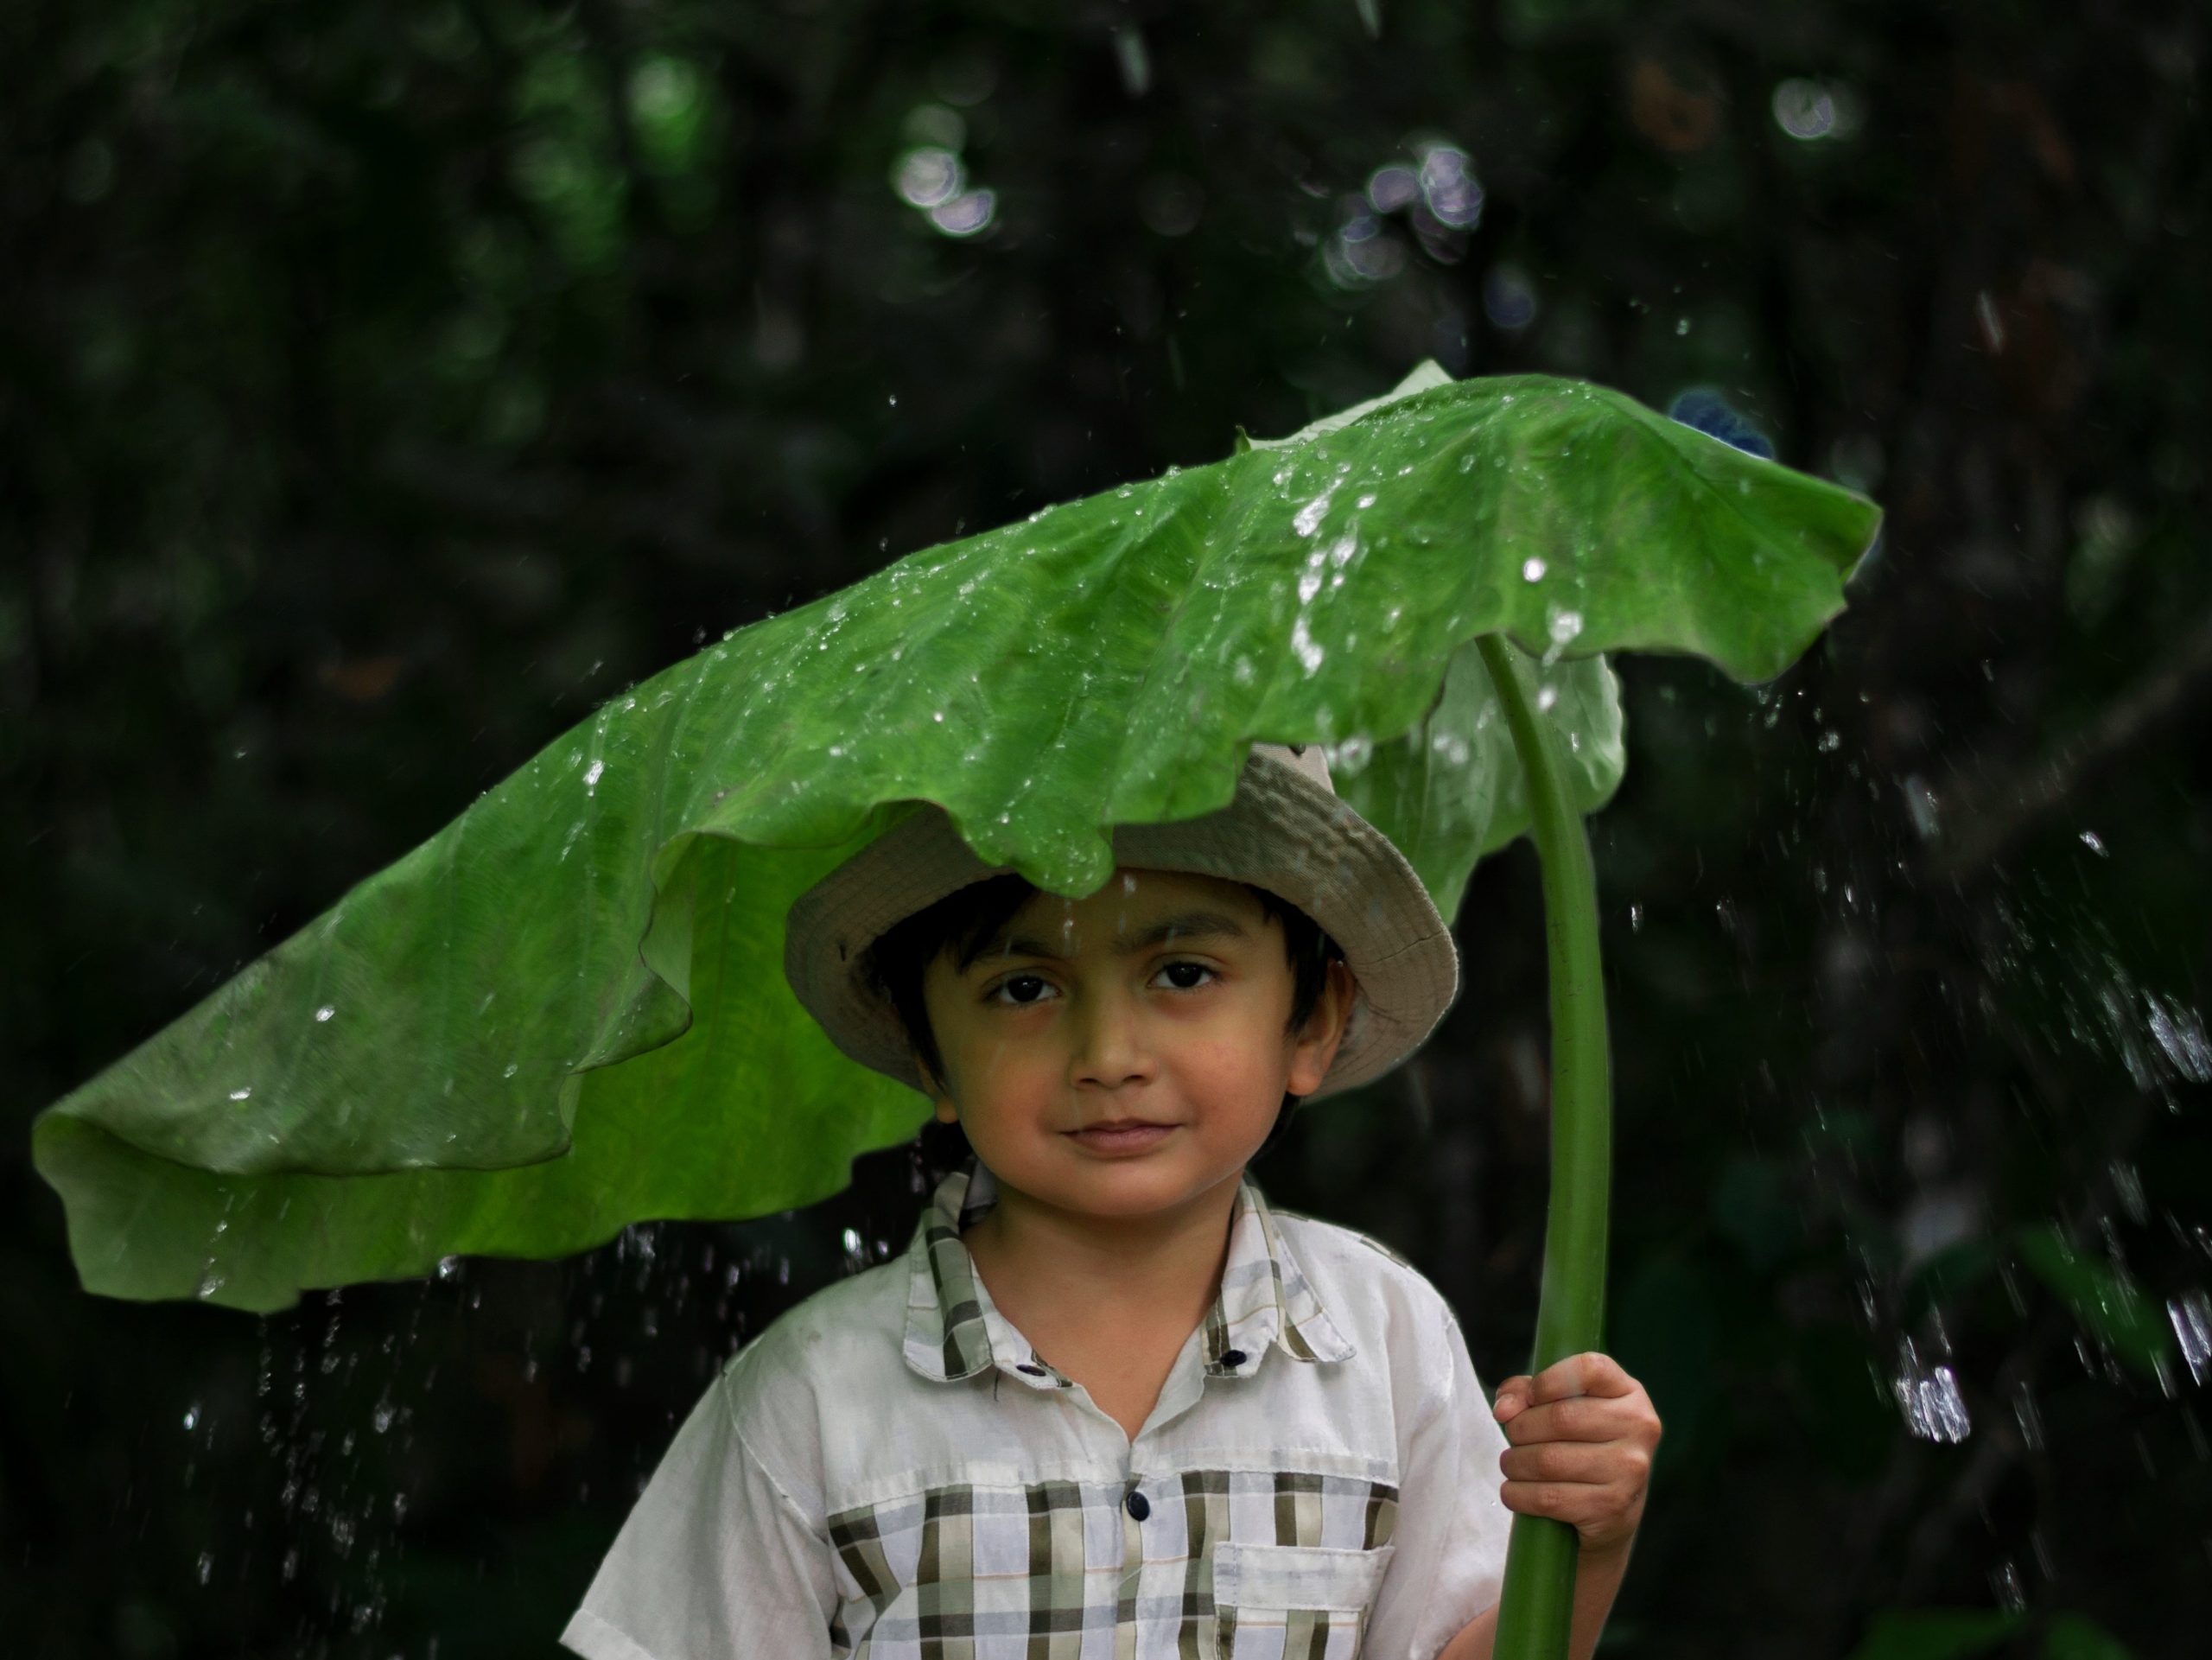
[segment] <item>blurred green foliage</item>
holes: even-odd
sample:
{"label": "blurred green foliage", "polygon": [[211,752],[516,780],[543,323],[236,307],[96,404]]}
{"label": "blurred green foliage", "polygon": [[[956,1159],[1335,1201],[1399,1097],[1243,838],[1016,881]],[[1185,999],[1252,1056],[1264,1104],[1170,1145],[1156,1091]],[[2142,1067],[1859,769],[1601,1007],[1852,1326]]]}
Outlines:
{"label": "blurred green foliage", "polygon": [[[2201,6],[1720,7],[1565,0],[1230,7],[782,3],[77,8],[27,0],[0,17],[7,367],[0,390],[0,817],[7,831],[0,1013],[14,1134],[0,1143],[0,1631],[41,1657],[544,1655],[614,1528],[719,1359],[806,1290],[904,1246],[920,1173],[901,1152],[863,1161],[840,1200],[744,1226],[655,1224],[564,1265],[468,1261],[423,1284],[359,1288],[271,1320],[84,1298],[26,1153],[28,1118],[454,813],[594,704],[720,633],[843,584],[899,553],[1294,428],[1438,356],[1452,372],[1586,374],[1661,408],[1690,385],[1715,387],[1794,464],[1877,494],[1888,531],[1813,658],[1764,689],[1665,659],[1624,662],[1628,778],[1593,831],[1607,929],[1618,1104],[1612,1339],[1669,1426],[1609,1655],[1930,1653],[1931,1619],[2001,1656],[2194,1655],[2212,1620],[2204,1358],[2212,1214],[2205,1035],[2212,820],[2193,723],[2207,686],[2207,20]],[[1424,1055],[1360,1097],[1318,1105],[1258,1174],[1281,1203],[1370,1230],[1414,1257],[1459,1306],[1486,1380],[1525,1364],[1543,1215],[1544,987],[1535,866],[1523,847],[1478,872],[1459,916],[1467,990]]]}

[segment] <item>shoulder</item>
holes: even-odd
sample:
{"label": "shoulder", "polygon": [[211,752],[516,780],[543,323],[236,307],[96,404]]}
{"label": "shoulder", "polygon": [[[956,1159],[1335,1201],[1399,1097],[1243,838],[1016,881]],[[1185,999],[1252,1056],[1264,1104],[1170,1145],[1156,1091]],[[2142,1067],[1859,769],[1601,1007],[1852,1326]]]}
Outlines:
{"label": "shoulder", "polygon": [[1425,1287],[1430,1284],[1407,1257],[1381,1240],[1337,1224],[1278,1208],[1272,1210],[1273,1217],[1310,1247],[1340,1253],[1363,1269],[1373,1269],[1366,1254],[1380,1257],[1391,1267]]}
{"label": "shoulder", "polygon": [[826,1389],[842,1395],[882,1360],[887,1352],[895,1361],[903,1336],[909,1265],[899,1257],[825,1286],[783,1313],[741,1349],[725,1370],[720,1385],[733,1404],[748,1409],[793,1403]]}
{"label": "shoulder", "polygon": [[823,1288],[782,1314],[743,1346],[725,1366],[712,1390],[734,1432],[754,1458],[787,1484],[818,1491],[823,1449],[857,1402],[882,1398],[897,1382],[885,1370],[900,1367],[909,1266],[898,1257]]}
{"label": "shoulder", "polygon": [[1357,1230],[1276,1208],[1271,1212],[1287,1250],[1334,1320],[1356,1347],[1383,1346],[1394,1357],[1433,1360],[1440,1346],[1459,1339],[1457,1316],[1441,1293],[1408,1259],[1388,1244]]}
{"label": "shoulder", "polygon": [[[1388,1393],[1402,1438],[1419,1434],[1447,1412],[1473,1375],[1468,1349],[1457,1314],[1441,1292],[1403,1256],[1378,1239],[1338,1224],[1276,1210],[1274,1213],[1285,1249],[1306,1276],[1329,1318],[1354,1351],[1353,1366]],[[1410,1458],[1409,1441],[1402,1441],[1402,1455]]]}

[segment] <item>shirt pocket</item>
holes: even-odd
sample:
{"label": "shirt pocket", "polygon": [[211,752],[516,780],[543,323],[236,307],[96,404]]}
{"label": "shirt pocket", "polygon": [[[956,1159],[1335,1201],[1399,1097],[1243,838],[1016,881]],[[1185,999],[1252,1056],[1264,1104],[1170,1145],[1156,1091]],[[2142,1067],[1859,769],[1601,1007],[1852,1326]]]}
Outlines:
{"label": "shirt pocket", "polygon": [[1216,1546],[1212,1574],[1219,1660],[1353,1660],[1359,1656],[1368,1619],[1395,1545],[1386,1544],[1366,1549],[1267,1545],[1224,1542]]}

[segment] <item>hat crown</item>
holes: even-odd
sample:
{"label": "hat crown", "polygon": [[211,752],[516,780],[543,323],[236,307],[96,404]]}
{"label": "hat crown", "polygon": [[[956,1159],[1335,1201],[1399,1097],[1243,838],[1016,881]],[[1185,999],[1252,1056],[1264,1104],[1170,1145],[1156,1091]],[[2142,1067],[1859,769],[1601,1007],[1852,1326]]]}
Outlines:
{"label": "hat crown", "polygon": [[1293,767],[1334,795],[1333,785],[1324,747],[1318,744],[1287,745],[1255,742],[1252,746],[1252,753],[1268,754]]}

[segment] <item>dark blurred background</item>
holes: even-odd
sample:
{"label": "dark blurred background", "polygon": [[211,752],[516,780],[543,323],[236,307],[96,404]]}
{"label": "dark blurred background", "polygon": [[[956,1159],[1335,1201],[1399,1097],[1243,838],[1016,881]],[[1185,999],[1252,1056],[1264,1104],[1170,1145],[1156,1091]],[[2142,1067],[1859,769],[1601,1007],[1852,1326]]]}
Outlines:
{"label": "dark blurred background", "polygon": [[[1746,690],[1688,660],[1628,659],[1629,778],[1596,823],[1619,1099],[1609,1346],[1649,1385],[1668,1424],[1647,1519],[1605,1647],[1618,1656],[2197,1656],[2212,1625],[2209,935],[2207,458],[2212,452],[2202,6],[1576,0],[1305,0],[1270,6],[977,0],[102,5],[16,0],[0,12],[0,1647],[41,1657],[546,1656],[638,1489],[722,1357],[805,1292],[903,1247],[920,1202],[913,1151],[873,1155],[836,1202],[745,1224],[649,1224],[568,1262],[461,1262],[428,1282],[349,1288],[272,1318],[86,1297],[27,1151],[29,1117],[435,830],[600,702],[721,633],[843,585],[898,555],[1299,426],[1436,358],[1459,376],[1536,370],[1604,381],[1658,407],[1710,388],[1797,466],[1878,496],[1887,530],[1825,642],[1774,685]],[[1545,985],[1535,862],[1524,843],[1478,871],[1459,919],[1468,987],[1436,1041],[1380,1086],[1315,1110],[1256,1173],[1277,1203],[1365,1228],[1409,1254],[1457,1303],[1486,1382],[1527,1364],[1547,1182]]]}

